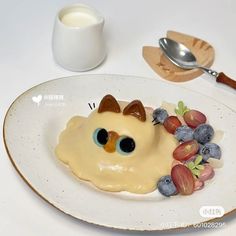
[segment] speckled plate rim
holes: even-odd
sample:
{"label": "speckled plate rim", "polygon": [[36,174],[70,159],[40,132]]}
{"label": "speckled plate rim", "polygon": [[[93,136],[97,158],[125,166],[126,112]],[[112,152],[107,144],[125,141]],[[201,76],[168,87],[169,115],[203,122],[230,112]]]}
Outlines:
{"label": "speckled plate rim", "polygon": [[[3,141],[8,157],[14,168],[19,175],[28,186],[39,196],[46,202],[61,212],[83,222],[95,225],[100,227],[113,229],[122,231],[125,230],[133,232],[141,231],[146,232],[172,232],[182,230],[189,228],[193,228],[194,224],[190,224],[183,227],[170,228],[164,229],[142,229],[144,230],[137,229],[125,228],[112,226],[104,224],[98,224],[97,222],[89,221],[76,217],[50,202],[47,198],[37,191],[18,168],[14,161],[14,159],[11,155],[6,140],[6,133],[5,126],[8,116],[10,110],[17,100],[24,95],[35,88],[41,85],[67,78],[78,77],[86,77],[89,75],[87,74],[83,75],[76,75],[57,78],[40,83],[34,86],[17,96],[8,108],[4,118],[3,127]],[[215,101],[223,105],[229,109],[236,114],[236,111],[227,105],[221,102],[216,99],[209,96],[201,93],[197,91],[190,89],[184,87],[176,84],[177,83],[171,82],[158,80],[158,83],[167,84],[171,84],[184,90],[194,92],[192,93],[198,94]],[[198,223],[218,222],[221,221],[228,216],[236,213],[236,207],[230,211],[226,212],[222,217],[218,217],[203,221]],[[99,76],[120,76],[145,79],[146,80],[154,80],[154,78],[149,78],[141,76],[132,75],[110,74],[89,74],[94,77]]]}

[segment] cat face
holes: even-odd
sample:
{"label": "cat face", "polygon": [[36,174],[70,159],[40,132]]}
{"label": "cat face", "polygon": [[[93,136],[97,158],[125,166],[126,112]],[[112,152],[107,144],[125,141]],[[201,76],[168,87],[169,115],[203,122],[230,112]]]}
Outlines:
{"label": "cat face", "polygon": [[102,153],[107,156],[111,154],[119,156],[135,156],[135,153],[139,153],[143,151],[152,145],[155,132],[154,128],[151,121],[151,116],[147,117],[145,110],[141,102],[137,100],[134,101],[125,106],[120,106],[112,95],[108,95],[103,98],[97,111],[96,111],[89,117],[87,121],[87,125],[90,126],[90,132],[88,132],[93,138],[94,144],[101,149]]}

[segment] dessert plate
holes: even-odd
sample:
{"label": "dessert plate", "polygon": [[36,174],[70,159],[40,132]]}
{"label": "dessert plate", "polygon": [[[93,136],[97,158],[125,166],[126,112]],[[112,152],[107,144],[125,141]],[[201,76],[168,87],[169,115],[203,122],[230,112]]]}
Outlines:
{"label": "dessert plate", "polygon": [[[233,110],[211,98],[198,93],[167,82],[138,77],[117,75],[82,75],[52,80],[36,86],[30,89],[18,97],[10,107],[6,115],[4,125],[4,140],[7,152],[14,166],[21,176],[32,189],[48,202],[65,213],[84,221],[112,228],[135,230],[162,230],[185,227],[212,220],[219,215],[201,216],[200,208],[204,206],[213,207],[217,206],[224,210],[221,216],[235,210],[236,202],[236,163],[235,159],[236,147],[234,138],[236,131],[236,114]],[[55,156],[54,151],[60,132],[64,129],[67,122],[71,117],[78,114],[86,116],[98,105],[102,97],[110,93],[118,99],[130,101],[139,98],[145,106],[158,107],[164,101],[176,104],[179,100],[183,100],[189,107],[200,110],[206,114],[211,125],[217,130],[222,130],[224,135],[219,144],[222,148],[223,167],[216,169],[216,175],[203,189],[189,196],[176,196],[169,198],[161,196],[158,191],[143,195],[131,194],[126,192],[114,193],[102,191],[94,187],[88,182],[82,181],[75,177],[66,166],[59,162]]]}

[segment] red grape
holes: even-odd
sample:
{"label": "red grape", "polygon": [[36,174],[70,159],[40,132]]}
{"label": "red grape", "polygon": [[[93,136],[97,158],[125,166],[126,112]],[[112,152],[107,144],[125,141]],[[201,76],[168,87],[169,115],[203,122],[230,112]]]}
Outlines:
{"label": "red grape", "polygon": [[164,125],[165,128],[169,133],[174,134],[176,129],[180,126],[181,126],[181,123],[177,116],[170,116],[166,118],[163,125]]}
{"label": "red grape", "polygon": [[184,120],[188,126],[192,128],[196,128],[197,126],[206,122],[206,116],[202,113],[200,111],[194,110],[190,110],[185,113],[184,114],[183,119],[184,117]]}
{"label": "red grape", "polygon": [[186,142],[185,142],[181,144],[174,150],[173,155],[174,159],[178,160],[179,161],[185,161],[192,157],[193,156],[197,153],[199,149],[199,145],[196,140],[191,140]]}
{"label": "red grape", "polygon": [[171,171],[171,177],[179,193],[183,195],[189,195],[193,193],[195,185],[195,183],[193,175],[191,172],[186,166],[180,164],[175,166],[174,166]]}

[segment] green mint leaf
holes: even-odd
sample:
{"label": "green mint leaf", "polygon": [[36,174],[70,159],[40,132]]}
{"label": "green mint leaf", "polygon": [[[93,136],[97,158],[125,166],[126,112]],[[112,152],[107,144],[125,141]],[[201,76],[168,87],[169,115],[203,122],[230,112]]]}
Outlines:
{"label": "green mint leaf", "polygon": [[196,169],[193,169],[192,172],[195,176],[199,177],[200,173],[200,171]]}
{"label": "green mint leaf", "polygon": [[196,169],[200,170],[204,170],[204,166],[202,165],[198,165],[197,164]]}
{"label": "green mint leaf", "polygon": [[175,113],[178,115],[180,115],[178,110],[179,109],[175,108]]}
{"label": "green mint leaf", "polygon": [[183,101],[179,101],[178,104],[179,109],[182,110],[184,109],[184,105]]}
{"label": "green mint leaf", "polygon": [[194,162],[195,165],[199,165],[200,164],[202,160],[202,156],[200,155],[198,155]]}
{"label": "green mint leaf", "polygon": [[179,115],[183,116],[185,112],[189,111],[190,110],[186,107],[188,106],[185,106],[183,101],[179,101],[178,103],[178,107],[175,109],[175,113],[178,115]]}
{"label": "green mint leaf", "polygon": [[188,164],[187,162],[187,167],[192,170],[193,169],[195,168],[195,164],[193,162],[189,162]]}
{"label": "green mint leaf", "polygon": [[183,113],[183,116],[187,111],[191,110],[185,106]]}

